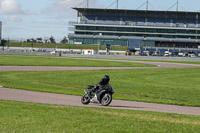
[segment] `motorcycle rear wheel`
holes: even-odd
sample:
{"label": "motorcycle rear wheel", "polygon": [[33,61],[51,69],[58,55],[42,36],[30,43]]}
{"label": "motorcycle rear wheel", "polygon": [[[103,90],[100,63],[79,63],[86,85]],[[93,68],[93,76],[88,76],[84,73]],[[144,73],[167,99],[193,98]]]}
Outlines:
{"label": "motorcycle rear wheel", "polygon": [[110,93],[106,93],[101,100],[101,104],[104,106],[108,106],[112,101],[112,95]]}
{"label": "motorcycle rear wheel", "polygon": [[88,94],[86,94],[82,96],[81,100],[82,104],[86,104],[85,105],[90,103],[90,96],[89,98]]}

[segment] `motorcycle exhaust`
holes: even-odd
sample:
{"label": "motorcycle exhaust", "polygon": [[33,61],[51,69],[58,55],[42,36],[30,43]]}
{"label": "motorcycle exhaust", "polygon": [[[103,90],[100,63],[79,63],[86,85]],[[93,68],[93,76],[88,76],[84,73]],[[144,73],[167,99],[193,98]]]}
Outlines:
{"label": "motorcycle exhaust", "polygon": [[84,92],[85,94],[89,94],[88,93],[85,89]]}

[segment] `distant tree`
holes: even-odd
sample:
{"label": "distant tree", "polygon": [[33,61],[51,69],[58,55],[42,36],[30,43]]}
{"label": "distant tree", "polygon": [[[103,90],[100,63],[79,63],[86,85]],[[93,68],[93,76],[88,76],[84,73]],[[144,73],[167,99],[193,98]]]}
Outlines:
{"label": "distant tree", "polygon": [[7,41],[3,39],[4,40],[1,40],[0,46],[3,46],[3,52],[4,50],[4,46],[6,45]]}
{"label": "distant tree", "polygon": [[42,37],[38,37],[37,40],[38,43],[42,43],[42,39],[43,41]]}
{"label": "distant tree", "polygon": [[45,43],[49,43],[49,37],[44,37],[44,41]]}
{"label": "distant tree", "polygon": [[30,42],[36,43],[36,41],[33,37],[32,39],[31,37]]}
{"label": "distant tree", "polygon": [[63,36],[65,37],[61,40],[61,44],[67,44],[68,42],[68,40],[66,36]]}
{"label": "distant tree", "polygon": [[29,39],[27,39],[27,42],[31,42],[31,40]]}
{"label": "distant tree", "polygon": [[56,43],[54,37],[52,35],[49,39],[50,41],[50,43]]}

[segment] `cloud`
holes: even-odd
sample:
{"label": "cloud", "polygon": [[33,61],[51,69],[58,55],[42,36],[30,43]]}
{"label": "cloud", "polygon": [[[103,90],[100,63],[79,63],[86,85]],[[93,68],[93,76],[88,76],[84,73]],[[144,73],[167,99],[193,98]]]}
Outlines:
{"label": "cloud", "polygon": [[9,15],[26,15],[35,14],[33,13],[35,12],[29,11],[22,10],[21,5],[16,1],[18,0],[2,0],[0,3],[0,14]]}
{"label": "cloud", "polygon": [[10,15],[8,18],[8,21],[11,22],[22,22],[23,20],[21,17],[15,16]]}
{"label": "cloud", "polygon": [[9,14],[7,15],[14,14],[24,14],[24,12],[21,8],[21,7],[17,2],[17,0],[2,0],[0,4],[0,13],[3,14]]}
{"label": "cloud", "polygon": [[[76,11],[72,10],[72,7],[86,7],[86,0],[85,2],[82,0],[55,0],[52,5],[51,5],[41,12],[48,15],[52,15],[53,14],[60,18],[75,18],[76,16]],[[94,7],[92,8],[99,7],[100,7],[100,4],[96,1],[98,0],[89,0],[89,7]]]}
{"label": "cloud", "polygon": [[32,15],[36,14],[35,12],[27,10],[22,10],[22,9],[21,5],[16,1],[18,0],[4,0],[0,1],[0,15],[4,16],[6,19],[3,21],[14,22],[21,22],[23,21],[22,16],[23,15]]}

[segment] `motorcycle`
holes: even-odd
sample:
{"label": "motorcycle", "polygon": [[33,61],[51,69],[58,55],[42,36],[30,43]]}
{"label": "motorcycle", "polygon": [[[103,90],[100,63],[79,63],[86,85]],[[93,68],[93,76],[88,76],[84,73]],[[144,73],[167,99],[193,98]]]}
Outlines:
{"label": "motorcycle", "polygon": [[95,91],[96,92],[90,91],[94,89],[94,86],[90,85],[88,85],[88,91],[84,90],[84,93],[86,93],[82,96],[81,100],[82,104],[86,104],[84,105],[91,103],[89,102],[94,103],[99,103],[103,105],[104,106],[108,106],[112,101],[112,95],[114,94],[114,90],[111,85],[109,85],[100,89]]}

